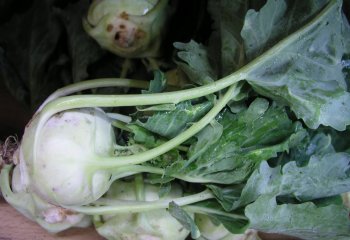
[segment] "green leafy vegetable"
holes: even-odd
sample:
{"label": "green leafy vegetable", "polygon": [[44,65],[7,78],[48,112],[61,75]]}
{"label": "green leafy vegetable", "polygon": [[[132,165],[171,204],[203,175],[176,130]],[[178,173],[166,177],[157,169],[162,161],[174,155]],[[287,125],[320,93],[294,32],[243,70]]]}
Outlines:
{"label": "green leafy vegetable", "polygon": [[323,207],[318,207],[310,202],[299,204],[286,204],[278,205],[275,198],[270,195],[265,195],[260,197],[252,204],[246,207],[245,211],[248,218],[251,219],[251,227],[262,231],[278,233],[289,235],[305,239],[348,239],[349,233],[349,227],[348,212],[344,206],[331,204]]}
{"label": "green leafy vegetable", "polygon": [[[188,238],[209,240],[247,238],[250,229],[310,239],[350,239],[349,209],[342,204],[342,197],[350,192],[350,146],[348,142],[350,119],[349,83],[350,27],[344,11],[348,7],[339,0],[320,0],[290,1],[286,0],[248,1],[213,0],[187,3],[164,0],[140,1],[111,0],[93,1],[84,20],[85,30],[104,48],[123,57],[148,59],[125,61],[106,52],[99,56],[101,52],[76,21],[88,8],[86,1],[66,2],[51,1],[44,3],[35,0],[20,12],[7,14],[0,31],[11,29],[14,23],[42,23],[42,28],[33,30],[29,48],[20,49],[17,29],[0,39],[0,63],[5,67],[0,71],[2,77],[9,77],[8,85],[22,84],[16,91],[21,98],[27,98],[39,88],[59,86],[57,82],[48,83],[49,76],[62,80],[60,73],[67,77],[64,82],[78,82],[59,89],[47,98],[37,110],[18,145],[0,144],[0,157],[7,162],[0,174],[1,191],[7,201],[26,216],[53,233],[75,226],[87,226],[91,220],[99,233],[108,239],[184,239]],[[99,79],[83,82],[79,81],[90,76],[114,76],[120,72],[124,77],[126,72],[135,79]],[[152,74],[139,68],[144,63],[156,69],[152,81]],[[27,56],[24,66],[15,67],[23,54]],[[40,5],[48,11],[37,10]]]}

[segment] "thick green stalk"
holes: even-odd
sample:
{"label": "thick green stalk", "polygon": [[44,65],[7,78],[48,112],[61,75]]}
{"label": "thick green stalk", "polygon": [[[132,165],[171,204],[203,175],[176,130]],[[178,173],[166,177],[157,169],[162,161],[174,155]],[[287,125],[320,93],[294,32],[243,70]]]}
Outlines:
{"label": "thick green stalk", "polygon": [[153,201],[146,202],[144,201],[133,201],[111,200],[102,198],[98,200],[97,204],[111,204],[108,206],[94,206],[72,207],[65,207],[77,212],[86,214],[90,215],[94,215],[98,214],[101,215],[106,214],[129,213],[136,213],[154,210],[159,209],[164,209],[168,208],[170,202],[175,202],[178,206],[183,206],[195,203],[214,198],[214,195],[208,190],[203,191],[203,192],[183,197],[173,199],[169,199]]}
{"label": "thick green stalk", "polygon": [[150,82],[146,81],[138,80],[122,78],[105,78],[101,79],[87,80],[71,84],[67,86],[65,86],[57,90],[48,97],[41,105],[37,111],[38,112],[42,110],[42,109],[47,103],[52,101],[60,97],[66,96],[74,93],[89,89],[97,88],[110,87],[120,87],[139,88],[144,89],[148,88]]}
{"label": "thick green stalk", "polygon": [[[110,170],[112,174],[112,182],[118,179],[124,178],[125,177],[134,175],[140,173],[150,173],[157,174],[162,176],[165,175],[165,170],[161,168],[157,167],[140,165],[127,165],[129,166],[124,166],[113,169]],[[168,177],[171,177],[179,179],[180,179],[187,182],[196,183],[213,183],[216,181],[209,180],[204,178],[187,176],[188,175],[174,174],[173,174]]]}

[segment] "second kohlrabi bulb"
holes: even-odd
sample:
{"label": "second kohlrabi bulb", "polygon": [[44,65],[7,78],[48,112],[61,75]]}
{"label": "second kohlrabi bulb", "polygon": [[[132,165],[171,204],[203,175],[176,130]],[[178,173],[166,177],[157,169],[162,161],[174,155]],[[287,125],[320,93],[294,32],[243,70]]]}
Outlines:
{"label": "second kohlrabi bulb", "polygon": [[169,0],[152,0],[148,1],[144,0],[94,0],[90,7],[87,16],[83,21],[83,25],[87,33],[98,42],[101,47],[108,50],[121,57],[130,58],[158,57],[160,54],[160,46],[165,30],[165,28],[170,12],[168,4]]}

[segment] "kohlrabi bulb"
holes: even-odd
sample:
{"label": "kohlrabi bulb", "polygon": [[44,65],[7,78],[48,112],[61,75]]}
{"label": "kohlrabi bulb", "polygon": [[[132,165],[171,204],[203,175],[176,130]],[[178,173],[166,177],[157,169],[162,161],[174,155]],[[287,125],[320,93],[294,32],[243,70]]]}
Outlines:
{"label": "kohlrabi bulb", "polygon": [[87,16],[83,21],[83,25],[87,33],[98,42],[101,47],[106,49],[121,57],[131,58],[158,57],[160,54],[160,46],[165,30],[165,26],[170,14],[170,10],[168,4],[169,0],[94,0],[89,9]]}
{"label": "kohlrabi bulb", "polygon": [[[171,216],[169,212],[165,209],[158,209],[137,213],[130,213],[110,215],[106,215],[102,216],[102,224],[96,225],[96,228],[99,234],[110,240],[162,240],[166,239],[177,240],[185,240],[189,233],[189,231],[184,228],[181,223]],[[115,181],[107,193],[106,198],[113,200],[135,201],[137,200],[134,182]],[[159,200],[159,188],[153,185],[144,183],[144,201],[154,201]],[[172,199],[184,196],[182,190],[179,185],[173,185],[171,191],[161,199]]]}
{"label": "kohlrabi bulb", "polygon": [[111,174],[104,170],[97,170],[91,162],[98,162],[113,155],[115,142],[115,138],[112,126],[110,120],[102,110],[93,108],[64,111],[54,115],[48,120],[40,131],[37,141],[37,146],[34,150],[34,138],[36,129],[40,118],[40,114],[35,116],[26,128],[21,144],[19,154],[21,175],[24,181],[29,188],[50,203],[60,206],[78,206],[92,202],[96,200],[104,194],[109,188]]}

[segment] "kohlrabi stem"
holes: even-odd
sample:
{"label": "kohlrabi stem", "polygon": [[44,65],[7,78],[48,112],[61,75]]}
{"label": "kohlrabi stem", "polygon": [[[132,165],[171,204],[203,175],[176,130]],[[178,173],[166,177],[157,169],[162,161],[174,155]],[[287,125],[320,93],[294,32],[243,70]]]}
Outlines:
{"label": "kohlrabi stem", "polygon": [[[157,167],[140,165],[129,165],[127,166],[119,167],[115,169],[109,169],[112,174],[112,181],[136,174],[141,173],[150,173],[157,174],[163,176],[165,175],[165,170],[161,168]],[[167,176],[183,180],[184,181],[194,183],[215,183],[215,181],[214,180],[197,177],[192,177],[187,175],[177,174],[170,174],[172,175],[167,175]]]}
{"label": "kohlrabi stem", "polygon": [[134,184],[135,183],[136,200],[139,201],[145,201],[145,190],[143,177],[142,173],[138,173],[140,174],[136,174],[134,178],[135,178]]}
{"label": "kohlrabi stem", "polygon": [[65,207],[77,212],[86,214],[90,215],[94,215],[98,214],[100,215],[107,214],[130,213],[136,213],[149,211],[159,209],[164,209],[168,208],[170,202],[175,202],[178,206],[183,206],[195,203],[214,198],[214,195],[208,190],[203,191],[203,192],[183,197],[178,198],[161,200],[153,201],[145,202],[147,201],[130,201],[116,200],[112,200],[101,198],[96,202],[99,204],[110,204],[105,206],[94,206],[72,207]]}
{"label": "kohlrabi stem", "polygon": [[232,98],[235,92],[236,88],[236,84],[233,84],[227,91],[222,98],[220,98],[211,110],[201,119],[186,130],[175,137],[159,146],[144,152],[128,156],[122,156],[105,158],[94,161],[85,162],[97,169],[109,169],[114,167],[129,166],[127,165],[139,164],[148,161],[165,153],[181,144],[193,136],[201,130],[214,119],[217,115],[226,105]]}
{"label": "kohlrabi stem", "polygon": [[60,97],[66,96],[71,94],[85,90],[96,88],[111,87],[123,87],[136,88],[147,89],[149,85],[149,81],[136,80],[132,79],[120,78],[104,78],[102,79],[86,80],[68,85],[57,90],[48,97],[41,105],[37,111],[37,112],[41,111],[44,106],[49,102]]}

